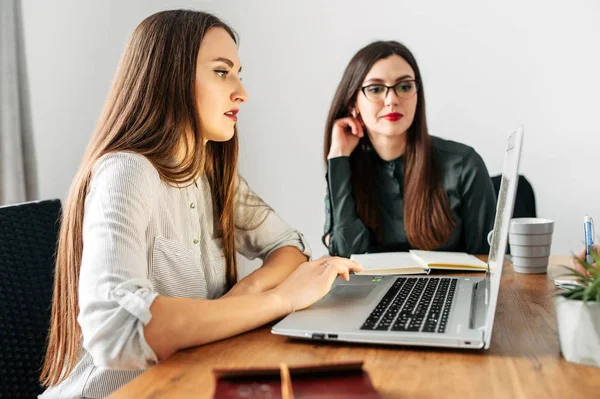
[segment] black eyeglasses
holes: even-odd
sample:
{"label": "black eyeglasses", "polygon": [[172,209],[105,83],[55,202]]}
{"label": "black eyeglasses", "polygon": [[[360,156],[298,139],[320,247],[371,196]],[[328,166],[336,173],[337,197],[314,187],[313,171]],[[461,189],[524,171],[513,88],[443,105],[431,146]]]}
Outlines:
{"label": "black eyeglasses", "polygon": [[393,88],[395,93],[399,98],[406,99],[413,97],[416,93],[419,85],[417,80],[403,80],[391,86],[389,86],[382,84],[374,84],[361,87],[361,90],[369,102],[377,102],[385,100],[389,92],[389,90]]}

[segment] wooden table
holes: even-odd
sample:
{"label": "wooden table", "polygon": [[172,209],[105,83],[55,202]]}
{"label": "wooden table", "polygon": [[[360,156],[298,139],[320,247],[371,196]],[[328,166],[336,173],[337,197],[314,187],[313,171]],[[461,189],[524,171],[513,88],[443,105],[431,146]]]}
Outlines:
{"label": "wooden table", "polygon": [[600,368],[569,363],[560,354],[554,303],[555,290],[553,279],[564,272],[557,265],[570,265],[570,258],[566,256],[552,256],[548,274],[528,275],[514,273],[508,261],[504,267],[491,347],[488,351],[481,351],[403,347],[365,346],[337,343],[333,344],[291,340],[271,334],[268,326],[229,339],[179,352],[168,360],[155,366],[113,394],[110,398],[161,398],[165,397],[190,398],[212,398],[214,387],[212,368],[237,367],[260,367],[277,366],[281,361],[293,365],[347,361],[363,361],[373,383],[382,398],[490,397],[495,398],[585,398],[600,397]]}

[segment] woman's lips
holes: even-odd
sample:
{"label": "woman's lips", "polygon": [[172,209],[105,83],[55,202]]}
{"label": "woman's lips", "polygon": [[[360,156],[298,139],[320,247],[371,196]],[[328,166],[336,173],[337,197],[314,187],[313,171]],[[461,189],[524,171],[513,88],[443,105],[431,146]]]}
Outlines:
{"label": "woman's lips", "polygon": [[387,120],[394,122],[399,120],[404,116],[401,114],[396,112],[394,113],[390,113],[382,117]]}
{"label": "woman's lips", "polygon": [[237,113],[240,111],[236,109],[228,111],[224,115],[226,116],[233,120],[235,122],[237,122],[238,118],[237,117]]}

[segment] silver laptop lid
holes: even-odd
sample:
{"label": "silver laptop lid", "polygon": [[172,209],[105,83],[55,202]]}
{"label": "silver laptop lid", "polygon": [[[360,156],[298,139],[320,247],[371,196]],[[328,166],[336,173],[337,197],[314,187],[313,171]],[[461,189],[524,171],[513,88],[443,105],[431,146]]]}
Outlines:
{"label": "silver laptop lid", "polygon": [[497,206],[492,238],[488,260],[488,277],[490,281],[490,288],[489,303],[487,311],[486,325],[484,340],[486,350],[490,345],[493,325],[504,259],[507,243],[509,229],[514,205],[518,180],[518,171],[524,130],[522,125],[508,139],[504,158],[502,178],[497,202]]}

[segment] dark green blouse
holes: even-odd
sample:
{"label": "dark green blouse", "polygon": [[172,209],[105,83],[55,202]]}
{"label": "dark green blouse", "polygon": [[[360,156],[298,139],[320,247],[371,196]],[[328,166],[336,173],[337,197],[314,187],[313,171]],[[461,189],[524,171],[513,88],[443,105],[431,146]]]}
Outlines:
{"label": "dark green blouse", "polygon": [[[413,249],[407,239],[404,224],[404,203],[403,196],[405,163],[403,155],[394,160],[387,162],[377,158],[374,180],[380,211],[384,234],[382,245],[376,244],[372,233],[363,223],[358,216],[350,182],[351,172],[349,157],[338,157],[329,160],[327,176],[328,189],[325,199],[325,208],[326,216],[323,242],[329,233],[329,251],[331,255],[348,257],[352,254],[371,252],[392,252]],[[474,254],[488,254],[487,234],[493,228],[496,200],[492,182],[484,162],[478,153],[472,148],[463,144],[431,136],[434,157],[456,223],[451,237],[436,250],[466,252]]]}

